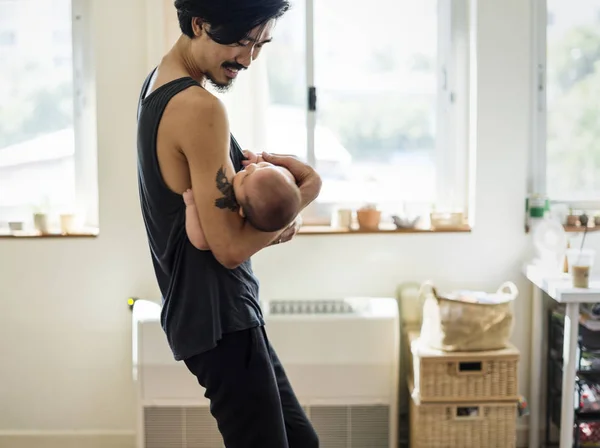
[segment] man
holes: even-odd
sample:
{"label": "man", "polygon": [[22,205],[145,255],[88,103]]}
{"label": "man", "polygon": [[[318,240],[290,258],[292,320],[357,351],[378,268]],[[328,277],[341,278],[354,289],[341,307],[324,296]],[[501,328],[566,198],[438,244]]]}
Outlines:
{"label": "man", "polygon": [[[230,134],[225,109],[219,100],[203,88],[207,82],[225,92],[241,71],[247,69],[271,39],[275,20],[287,11],[289,4],[284,0],[175,0],[182,35],[144,84],[138,109],[138,172],[141,206],[156,275],[163,298],[161,322],[176,360],[182,360],[203,386],[227,448],[318,448],[318,438],[296,398],[283,369],[266,336],[262,314],[258,302],[258,282],[252,271],[249,258],[267,245],[290,240],[297,230],[296,221],[282,232],[261,232],[252,227],[240,216],[232,185],[234,173],[241,170],[244,157],[237,143]],[[321,180],[312,168],[292,157],[263,154],[265,161],[288,169],[296,179],[303,209],[316,198],[321,188]],[[192,246],[185,232],[185,205],[181,194],[191,187],[204,234],[211,251],[201,251]]]}

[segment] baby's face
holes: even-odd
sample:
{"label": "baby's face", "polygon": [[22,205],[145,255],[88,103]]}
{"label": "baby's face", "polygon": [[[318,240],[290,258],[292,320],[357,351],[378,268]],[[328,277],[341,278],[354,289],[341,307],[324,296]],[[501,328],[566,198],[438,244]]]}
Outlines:
{"label": "baby's face", "polygon": [[285,168],[277,166],[267,162],[251,163],[236,174],[233,179],[234,192],[238,203],[244,203],[248,191],[256,191],[252,189],[260,180],[266,178],[263,176],[283,176],[284,179],[294,185],[296,184],[295,178],[290,171]]}

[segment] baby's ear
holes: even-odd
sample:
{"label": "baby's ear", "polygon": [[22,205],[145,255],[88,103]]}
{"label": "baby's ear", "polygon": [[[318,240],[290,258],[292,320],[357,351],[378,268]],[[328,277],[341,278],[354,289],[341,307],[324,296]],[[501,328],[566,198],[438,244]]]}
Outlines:
{"label": "baby's ear", "polygon": [[245,215],[243,207],[240,206],[239,209],[239,213],[242,218],[245,218]]}

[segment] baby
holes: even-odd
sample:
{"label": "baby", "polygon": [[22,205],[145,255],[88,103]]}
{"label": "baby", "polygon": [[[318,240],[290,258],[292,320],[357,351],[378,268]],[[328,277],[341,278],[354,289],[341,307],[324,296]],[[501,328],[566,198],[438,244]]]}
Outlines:
{"label": "baby", "polygon": [[[240,207],[239,212],[254,228],[266,232],[274,232],[283,229],[293,221],[299,210],[301,201],[299,188],[293,175],[286,169],[264,161],[261,156],[248,151],[244,151],[246,158],[244,169],[235,174],[232,183],[236,200]],[[210,250],[203,232],[191,188],[183,193],[183,197],[186,207],[186,233],[193,246],[201,250]]]}

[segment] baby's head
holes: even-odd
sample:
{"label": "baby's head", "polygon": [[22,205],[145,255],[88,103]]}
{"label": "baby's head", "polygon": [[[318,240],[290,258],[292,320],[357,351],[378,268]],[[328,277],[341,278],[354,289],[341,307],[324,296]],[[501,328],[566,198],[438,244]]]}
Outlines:
{"label": "baby's head", "polygon": [[251,164],[236,174],[233,180],[233,185],[236,199],[240,207],[240,212],[256,229],[267,232],[273,232],[281,230],[291,223],[300,210],[301,196],[293,176],[287,169],[265,162],[260,162],[256,164]]}

